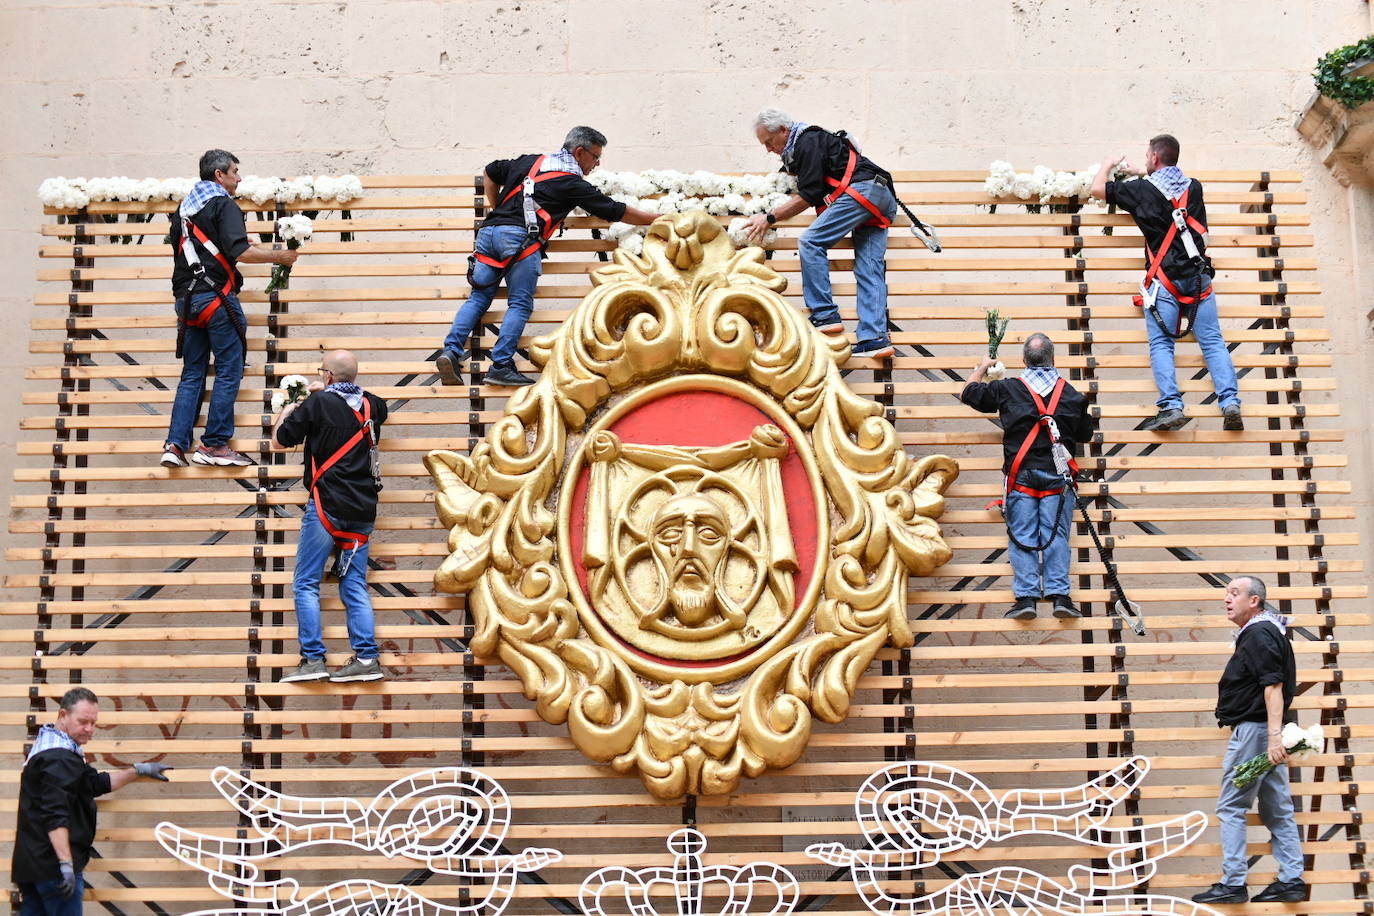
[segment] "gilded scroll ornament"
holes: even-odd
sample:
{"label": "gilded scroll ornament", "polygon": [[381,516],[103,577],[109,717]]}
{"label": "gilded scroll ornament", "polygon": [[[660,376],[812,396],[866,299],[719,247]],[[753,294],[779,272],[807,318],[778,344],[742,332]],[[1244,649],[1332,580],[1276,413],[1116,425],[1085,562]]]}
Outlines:
{"label": "gilded scroll ornament", "polygon": [[592,272],[594,288],[557,332],[533,341],[531,356],[543,369],[539,382],[514,394],[504,417],[468,455],[437,450],[426,457],[450,551],[434,577],[440,591],[466,593],[477,629],[471,648],[509,664],[545,721],[564,724],[582,752],[623,772],[637,771],[652,794],[664,798],[732,791],[741,777],[792,764],[806,747],[813,719],[843,720],[859,678],[879,648],[911,646],[905,603],[907,577],[928,575],[951,556],[936,520],[958,465],[943,455],[911,460],[879,405],[853,394],[840,378],[848,343],[821,335],[779,295],[787,282],[767,265],[757,247],[737,252],[714,219],[697,212],[669,215],[652,224],[642,256],[618,251],[614,263]]}

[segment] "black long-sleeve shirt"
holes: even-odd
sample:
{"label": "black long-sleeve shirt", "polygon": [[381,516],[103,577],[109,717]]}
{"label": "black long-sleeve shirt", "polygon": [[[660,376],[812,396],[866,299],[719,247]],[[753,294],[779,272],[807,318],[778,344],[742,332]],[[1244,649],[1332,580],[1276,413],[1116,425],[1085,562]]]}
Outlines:
{"label": "black long-sleeve shirt", "polygon": [[[820,206],[832,190],[825,178],[842,179],[848,162],[849,143],[837,135],[813,124],[803,130],[789,153],[783,160],[783,170],[797,178],[798,194],[813,206]],[[890,180],[890,174],[860,154],[850,180],[852,184],[882,176]]]}
{"label": "black long-sleeve shirt", "polygon": [[[1030,434],[1038,422],[1039,414],[1027,385],[1017,377],[985,382],[969,382],[959,396],[965,404],[981,412],[998,412],[1003,428],[1004,474],[1010,473],[1011,465],[1026,436]],[[1080,444],[1092,436],[1095,423],[1089,412],[1086,398],[1065,381],[1065,388],[1053,413],[1062,441],[1071,454],[1078,454]],[[1035,470],[1055,471],[1049,436],[1040,433],[1023,460],[1021,470]],[[1048,406],[1049,397],[1043,399]]]}
{"label": "black long-sleeve shirt", "polygon": [[111,791],[110,776],[88,765],[83,756],[65,748],[53,748],[36,754],[27,761],[21,774],[16,835],[11,866],[11,879],[17,883],[35,883],[60,878],[59,860],[49,837],[49,831],[64,827],[68,830],[73,865],[76,872],[82,872],[89,859],[96,828],[97,810],[95,798]]}

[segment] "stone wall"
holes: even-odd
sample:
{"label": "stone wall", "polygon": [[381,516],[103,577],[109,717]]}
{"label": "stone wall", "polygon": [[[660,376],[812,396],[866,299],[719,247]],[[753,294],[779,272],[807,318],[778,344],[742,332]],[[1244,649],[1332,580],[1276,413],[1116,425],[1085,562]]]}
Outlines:
{"label": "stone wall", "polygon": [[[1177,133],[1184,145],[1185,167],[1298,169],[1305,173],[1337,369],[1365,545],[1374,543],[1368,463],[1374,447],[1369,325],[1365,315],[1372,296],[1369,192],[1341,188],[1292,126],[1311,89],[1310,71],[1319,54],[1369,33],[1372,13],[1364,0],[1306,0],[1261,4],[1206,0],[1183,4],[1001,0],[758,3],[751,0],[668,0],[630,4],[599,0],[353,0],[142,3],[8,0],[0,10],[0,288],[0,447],[11,450],[19,415],[41,214],[34,189],[48,175],[192,175],[200,151],[218,145],[237,152],[247,173],[470,173],[496,155],[554,147],[572,123],[591,123],[610,135],[606,167],[763,170],[776,165],[753,141],[748,120],[759,107],[777,102],[801,118],[856,133],[872,157],[892,168],[984,168],[993,158],[1079,169],[1113,151],[1140,158],[1146,137],[1163,129]],[[0,495],[7,505],[13,485],[4,475]]]}

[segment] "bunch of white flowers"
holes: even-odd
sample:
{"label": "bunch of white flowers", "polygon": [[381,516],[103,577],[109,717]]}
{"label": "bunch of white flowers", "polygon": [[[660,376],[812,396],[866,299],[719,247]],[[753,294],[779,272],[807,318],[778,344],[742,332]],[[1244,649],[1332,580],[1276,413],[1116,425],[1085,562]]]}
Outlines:
{"label": "bunch of white flowers", "polygon": [[1076,197],[1082,200],[1088,200],[1098,167],[1094,166],[1076,172],[1056,171],[1045,166],[1036,166],[1032,172],[1016,172],[1010,162],[998,160],[991,163],[988,176],[984,182],[984,191],[991,197],[999,198],[1014,197],[1025,202],[1034,199],[1040,204],[1050,203],[1054,199],[1067,199]]}
{"label": "bunch of white flowers", "polygon": [[170,201],[177,202],[184,200],[196,183],[195,179],[185,178],[170,178],[161,181],[157,197],[166,199]]}
{"label": "bunch of white flowers", "polygon": [[70,179],[63,177],[45,179],[40,185],[38,191],[40,202],[46,207],[63,210],[84,208],[91,200],[85,189],[85,178]]}
{"label": "bunch of white flowers", "polygon": [[[297,250],[303,241],[307,240],[313,235],[313,224],[309,217],[302,215],[281,217],[277,221],[277,232],[286,243],[289,250]],[[273,267],[270,281],[264,292],[269,294],[288,287],[291,271],[291,265],[278,264]]]}
{"label": "bunch of white flowers", "polygon": [[[753,243],[746,238],[744,230],[749,220],[742,217],[738,217],[730,221],[727,227],[727,234],[737,248],[745,247]],[[775,243],[777,238],[777,232],[773,229],[768,229],[759,244],[763,247],[769,247]]]}
{"label": "bunch of white flowers", "polygon": [[309,395],[308,380],[303,376],[294,373],[283,378],[278,387],[273,393],[271,402],[273,412],[279,412],[285,405],[297,403]]}
{"label": "bunch of white flowers", "polygon": [[701,208],[714,215],[750,215],[772,209],[796,190],[795,179],[784,173],[726,176],[701,170],[689,173],[672,170],[647,170],[640,173],[597,170],[587,179],[605,194],[628,205],[664,214]]}
{"label": "bunch of white flowers", "polygon": [[323,202],[333,202],[344,203],[362,196],[363,192],[362,183],[356,175],[348,174],[336,177],[323,175],[317,176],[313,179],[313,192],[314,198]]}

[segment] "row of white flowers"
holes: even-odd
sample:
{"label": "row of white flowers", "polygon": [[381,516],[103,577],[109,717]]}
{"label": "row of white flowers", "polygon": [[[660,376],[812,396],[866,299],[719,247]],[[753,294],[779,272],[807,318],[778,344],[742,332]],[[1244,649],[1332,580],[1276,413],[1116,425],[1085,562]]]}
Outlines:
{"label": "row of white flowers", "polygon": [[[88,178],[80,177],[69,179],[61,176],[45,179],[38,188],[39,199],[44,206],[56,209],[79,209],[93,202],[120,201],[181,201],[197,182],[193,179],[183,178],[157,179],[153,178],[136,179],[124,176]],[[272,201],[279,203],[310,201],[346,203],[363,195],[362,183],[357,176],[348,174],[340,176],[304,176],[287,180],[271,177],[245,176],[238,186],[236,196],[259,205]]]}
{"label": "row of white flowers", "polygon": [[1052,198],[1078,198],[1084,201],[1089,199],[1093,182],[1098,170],[1097,165],[1075,172],[1057,171],[1044,166],[1036,166],[1032,172],[1017,172],[1010,162],[999,160],[991,163],[988,176],[984,183],[984,190],[989,196],[1002,198],[1014,197],[1020,200],[1037,199],[1040,204],[1049,203]]}
{"label": "row of white flowers", "polygon": [[[609,196],[632,207],[661,214],[699,210],[718,216],[735,216],[727,231],[737,246],[745,245],[741,232],[744,217],[768,211],[785,202],[796,189],[795,178],[784,173],[750,174],[729,176],[703,171],[687,173],[673,170],[648,170],[641,172],[610,172],[597,170],[587,177],[589,181]],[[606,237],[617,242],[619,247],[636,254],[642,251],[646,228],[618,222],[606,229]],[[769,231],[765,244],[776,238],[776,232]]]}

